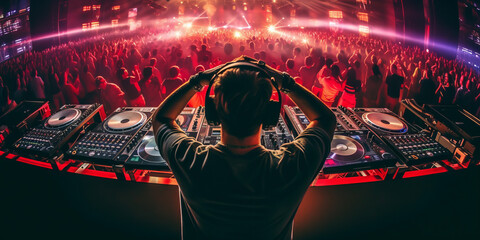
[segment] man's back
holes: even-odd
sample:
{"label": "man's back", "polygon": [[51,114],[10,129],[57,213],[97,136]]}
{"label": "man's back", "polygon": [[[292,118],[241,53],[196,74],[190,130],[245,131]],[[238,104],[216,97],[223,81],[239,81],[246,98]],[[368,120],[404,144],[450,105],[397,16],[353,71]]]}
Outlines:
{"label": "man's back", "polygon": [[319,128],[309,129],[303,133],[292,143],[284,144],[280,150],[272,151],[260,146],[243,155],[237,155],[230,152],[228,148],[220,144],[213,146],[206,146],[187,137],[183,132],[164,126],[159,131],[157,142],[160,146],[165,146],[159,150],[167,161],[180,186],[182,203],[183,239],[291,239],[291,234],[293,218],[306,190],[322,166],[330,147],[330,140],[325,131]]}

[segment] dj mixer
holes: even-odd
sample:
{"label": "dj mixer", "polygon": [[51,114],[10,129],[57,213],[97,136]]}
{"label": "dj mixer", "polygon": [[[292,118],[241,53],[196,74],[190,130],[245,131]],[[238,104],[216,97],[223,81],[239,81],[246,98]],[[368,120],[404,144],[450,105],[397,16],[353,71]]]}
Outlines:
{"label": "dj mixer", "polygon": [[[265,148],[273,150],[278,150],[282,144],[290,142],[294,139],[293,135],[290,131],[282,117],[280,116],[277,124],[275,127],[268,129],[262,129],[261,136],[261,143]],[[212,126],[208,125],[207,121],[203,121],[198,133],[197,140],[203,144],[214,145],[220,142],[221,136],[221,126]]]}

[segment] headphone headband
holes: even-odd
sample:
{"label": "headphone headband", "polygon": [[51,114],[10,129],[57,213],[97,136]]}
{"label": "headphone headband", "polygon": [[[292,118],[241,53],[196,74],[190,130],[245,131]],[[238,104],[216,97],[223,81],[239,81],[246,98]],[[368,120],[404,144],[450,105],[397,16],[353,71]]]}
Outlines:
{"label": "headphone headband", "polygon": [[276,81],[264,68],[265,68],[265,64],[263,61],[259,61],[256,63],[247,62],[241,61],[237,61],[239,62],[231,62],[226,64],[216,72],[210,80],[209,85],[207,89],[205,98],[209,97],[210,92],[213,85],[216,79],[220,74],[229,69],[236,68],[244,69],[248,69],[262,73],[266,76],[267,79],[269,79],[277,92],[278,97],[280,106],[282,102],[282,98],[280,90]]}
{"label": "headphone headband", "polygon": [[210,92],[213,85],[217,77],[224,72],[229,69],[237,68],[251,70],[260,73],[270,80],[275,89],[277,93],[278,98],[278,102],[274,101],[268,101],[268,110],[263,117],[262,123],[265,128],[276,126],[279,116],[281,108],[282,98],[278,85],[275,79],[265,68],[265,63],[262,61],[254,62],[238,61],[236,62],[231,62],[224,65],[216,72],[210,80],[209,85],[206,92],[205,99],[205,115],[207,122],[211,125],[219,125],[220,121],[217,115],[214,103],[213,98],[210,97]]}

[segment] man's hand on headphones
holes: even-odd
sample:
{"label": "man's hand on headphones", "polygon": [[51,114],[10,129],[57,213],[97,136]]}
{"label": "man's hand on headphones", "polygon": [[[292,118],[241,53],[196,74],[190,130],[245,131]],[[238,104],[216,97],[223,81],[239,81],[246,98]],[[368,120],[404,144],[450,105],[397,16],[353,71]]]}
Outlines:
{"label": "man's hand on headphones", "polygon": [[266,64],[265,62],[243,55],[233,60],[233,62],[247,62],[255,64],[262,68],[271,76],[275,79],[274,81],[281,90],[282,86],[282,83],[285,76],[286,75],[282,72]]}

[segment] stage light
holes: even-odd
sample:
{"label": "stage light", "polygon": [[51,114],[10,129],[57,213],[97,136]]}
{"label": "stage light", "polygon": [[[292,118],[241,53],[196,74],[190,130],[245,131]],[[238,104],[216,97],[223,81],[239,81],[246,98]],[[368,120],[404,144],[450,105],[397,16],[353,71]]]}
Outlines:
{"label": "stage light", "polygon": [[236,38],[240,38],[241,37],[241,33],[237,31],[235,31],[234,36]]}
{"label": "stage light", "polygon": [[359,26],[359,32],[362,33],[369,34],[370,30],[369,32],[369,28],[368,26],[360,25]]}
{"label": "stage light", "polygon": [[211,26],[208,26],[208,31],[212,31],[216,29],[215,28]]}
{"label": "stage light", "polygon": [[176,30],[175,35],[178,39],[181,35],[182,34],[178,31],[177,32]]}
{"label": "stage light", "polygon": [[360,12],[359,13],[358,11],[357,16],[360,21],[366,22],[369,22],[368,15],[368,13]]}
{"label": "stage light", "polygon": [[429,53],[429,49],[426,49],[426,52]]}
{"label": "stage light", "polygon": [[359,35],[361,36],[368,37],[369,33],[370,35],[370,30],[368,26],[360,25],[359,26]]}
{"label": "stage light", "polygon": [[343,19],[343,12],[341,11],[337,11],[333,10],[335,11],[329,11],[329,18],[336,19]]}
{"label": "stage light", "polygon": [[306,44],[307,43],[307,39],[303,39],[303,43]]}
{"label": "stage light", "polygon": [[270,32],[274,32],[275,31],[275,27],[272,25],[268,27],[268,31]]}
{"label": "stage light", "polygon": [[192,27],[192,23],[185,23],[184,26],[186,28],[191,28]]}

